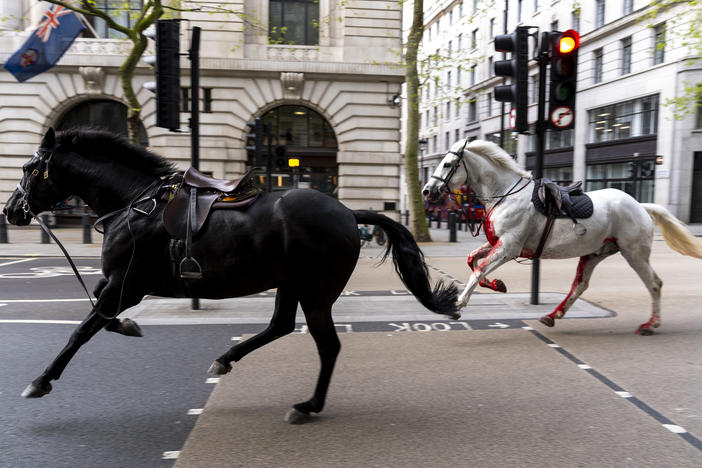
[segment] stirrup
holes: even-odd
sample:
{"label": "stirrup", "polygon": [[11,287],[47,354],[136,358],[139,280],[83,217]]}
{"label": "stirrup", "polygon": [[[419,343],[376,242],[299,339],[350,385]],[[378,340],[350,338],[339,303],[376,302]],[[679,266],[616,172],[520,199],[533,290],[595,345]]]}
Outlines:
{"label": "stirrup", "polygon": [[198,261],[192,257],[186,257],[182,259],[179,267],[180,273],[180,277],[184,279],[202,279],[202,269]]}

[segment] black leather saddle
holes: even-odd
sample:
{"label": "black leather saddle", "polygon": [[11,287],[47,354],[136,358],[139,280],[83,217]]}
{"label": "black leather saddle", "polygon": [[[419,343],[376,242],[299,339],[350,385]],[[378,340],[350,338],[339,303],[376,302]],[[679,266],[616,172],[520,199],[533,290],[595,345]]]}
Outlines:
{"label": "black leather saddle", "polygon": [[249,170],[241,179],[235,180],[215,179],[204,174],[191,167],[183,175],[179,185],[170,199],[163,212],[163,223],[165,228],[174,238],[185,242],[185,257],[181,260],[179,269],[181,278],[192,279],[199,279],[203,276],[200,264],[192,256],[191,251],[193,238],[200,232],[212,210],[219,209],[243,209],[254,203],[260,193],[253,180],[253,169]]}
{"label": "black leather saddle", "polygon": [[572,219],[575,224],[577,219],[582,219],[589,218],[593,213],[593,203],[589,196],[584,193],[582,189],[582,181],[578,181],[569,186],[560,186],[548,179],[536,179],[534,189],[532,195],[532,202],[537,210],[546,216],[552,216],[558,218],[562,218],[567,217]]}

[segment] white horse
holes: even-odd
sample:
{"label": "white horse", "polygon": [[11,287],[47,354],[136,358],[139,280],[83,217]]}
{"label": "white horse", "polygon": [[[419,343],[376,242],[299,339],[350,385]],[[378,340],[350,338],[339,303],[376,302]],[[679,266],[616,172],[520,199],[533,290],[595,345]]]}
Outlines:
{"label": "white horse", "polygon": [[468,143],[462,140],[453,145],[423,189],[424,196],[432,200],[466,182],[485,205],[484,229],[488,242],[468,255],[468,265],[473,272],[458,300],[459,307],[466,307],[473,290],[479,285],[503,292],[507,290],[501,280],[488,280],[486,276],[503,264],[518,257],[533,258],[542,243],[540,258],[553,259],[580,257],[575,278],[567,297],[549,314],[541,318],[541,322],[550,327],[554,326],[554,318],[560,319],[586,289],[595,266],[610,255],[619,251],[642,280],[652,296],[652,310],[650,319],[638,327],[637,334],[650,335],[660,324],[660,299],[662,282],[649,264],[654,223],[659,226],[668,245],[681,254],[702,258],[702,239],[697,238],[665,208],[659,205],[638,202],[626,193],[613,188],[587,192],[593,203],[593,215],[574,224],[570,218],[555,218],[550,234],[542,241],[548,218],[536,210],[531,200],[535,182],[530,173],[520,168],[507,152],[494,143],[479,140]]}

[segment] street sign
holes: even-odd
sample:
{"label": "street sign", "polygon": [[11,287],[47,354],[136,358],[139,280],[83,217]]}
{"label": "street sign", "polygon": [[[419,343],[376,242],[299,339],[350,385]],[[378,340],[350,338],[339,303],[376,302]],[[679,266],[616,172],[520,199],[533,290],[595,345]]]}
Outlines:
{"label": "street sign", "polygon": [[564,106],[561,106],[554,108],[550,115],[550,120],[553,125],[558,128],[566,128],[570,127],[574,119],[574,115],[573,111],[570,107]]}

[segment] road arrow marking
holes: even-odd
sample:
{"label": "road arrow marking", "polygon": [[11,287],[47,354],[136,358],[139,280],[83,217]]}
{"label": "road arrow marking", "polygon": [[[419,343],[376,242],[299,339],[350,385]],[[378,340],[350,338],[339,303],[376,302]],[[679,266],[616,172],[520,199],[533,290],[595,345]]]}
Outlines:
{"label": "road arrow marking", "polygon": [[503,328],[509,328],[510,326],[510,325],[498,322],[497,323],[488,325],[489,327],[505,329]]}

